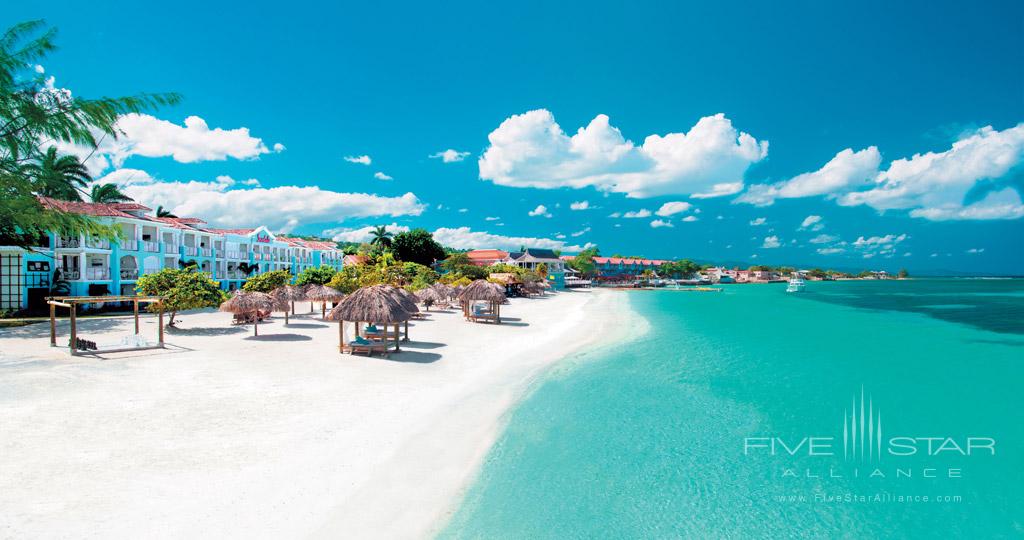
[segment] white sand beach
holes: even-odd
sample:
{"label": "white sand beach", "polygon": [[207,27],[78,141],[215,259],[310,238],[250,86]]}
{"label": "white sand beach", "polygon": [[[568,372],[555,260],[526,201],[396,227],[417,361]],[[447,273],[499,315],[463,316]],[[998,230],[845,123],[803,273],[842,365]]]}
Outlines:
{"label": "white sand beach", "polygon": [[[49,348],[47,323],[0,331],[0,537],[271,538],[424,538],[444,524],[499,432],[508,410],[545,368],[583,348],[621,334],[627,294],[606,291],[563,292],[540,299],[514,299],[501,312],[510,318],[502,325],[468,324],[457,310],[431,314],[429,321],[413,322],[403,352],[388,359],[344,356],[337,353],[337,323],[323,322],[302,302],[290,326],[278,315],[253,338],[251,326],[230,326],[231,314],[209,311],[181,314],[179,328],[168,333],[169,349],[71,358],[65,348]],[[80,334],[99,343],[112,343],[131,331],[131,317],[82,320]],[[155,317],[146,316],[141,332],[155,336]],[[65,321],[59,343],[66,343],[68,329]]]}

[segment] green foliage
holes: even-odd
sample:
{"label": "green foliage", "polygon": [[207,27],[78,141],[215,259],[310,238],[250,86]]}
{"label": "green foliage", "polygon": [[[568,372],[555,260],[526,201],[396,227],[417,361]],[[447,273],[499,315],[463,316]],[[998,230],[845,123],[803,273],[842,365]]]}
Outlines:
{"label": "green foliage", "polygon": [[[140,276],[136,284],[137,291],[143,295],[164,297],[164,308],[172,313],[167,326],[173,326],[176,312],[183,310],[217,306],[225,300],[226,296],[220,288],[218,283],[209,278],[206,274],[196,271],[194,267],[183,269],[174,269],[166,268],[154,273]],[[158,307],[152,304],[148,308],[154,312]]]}
{"label": "green foliage", "polygon": [[91,201],[95,203],[116,203],[133,201],[120,190],[116,184],[107,183],[109,184],[93,184],[90,196]]}
{"label": "green foliage", "polygon": [[[131,97],[88,99],[73,97],[66,91],[47,87],[43,76],[30,69],[56,49],[54,41],[56,30],[47,27],[43,21],[30,21],[15,25],[0,36],[0,236],[7,243],[30,249],[37,242],[39,235],[48,231],[73,236],[84,233],[113,240],[117,238],[116,228],[101,225],[91,218],[79,215],[69,216],[55,210],[45,210],[36,198],[36,194],[51,194],[78,198],[77,189],[87,177],[83,170],[51,148],[63,143],[95,148],[101,139],[115,139],[120,135],[114,124],[121,115],[177,103],[181,99],[175,94],[143,94]],[[49,143],[45,151],[40,148],[40,140]]]}
{"label": "green foliage", "polygon": [[808,276],[818,279],[823,279],[828,275],[825,271],[819,268],[815,268],[808,272]]}
{"label": "green foliage", "polygon": [[176,218],[177,216],[172,213],[161,205],[158,205],[155,213],[156,217],[169,218]]}
{"label": "green foliage", "polygon": [[901,268],[898,272],[897,277],[900,279],[904,279],[909,277],[909,273],[906,268]]}
{"label": "green foliage", "polygon": [[258,292],[269,293],[274,290],[289,284],[293,278],[292,274],[287,270],[274,270],[248,278],[242,288],[244,290],[250,292]]}
{"label": "green foliage", "polygon": [[594,248],[583,250],[567,263],[567,266],[578,272],[586,278],[591,278],[597,274],[597,267],[594,258],[599,252],[595,246]]}
{"label": "green foliage", "polygon": [[386,230],[386,226],[376,226],[372,232],[370,233],[372,238],[370,244],[382,248],[390,248],[392,244],[392,233]]}
{"label": "green foliage", "polygon": [[462,266],[471,265],[471,261],[466,253],[452,253],[442,262],[441,267],[447,272],[453,272]]}
{"label": "green foliage", "polygon": [[311,267],[304,270],[296,277],[295,281],[296,285],[307,285],[311,284],[320,285],[324,285],[329,283],[337,272],[335,269],[329,266],[324,265],[319,267]]}
{"label": "green foliage", "polygon": [[445,253],[443,247],[433,239],[432,234],[424,229],[419,228],[397,234],[392,241],[392,246],[395,256],[398,260],[428,266],[437,261],[445,258]]}

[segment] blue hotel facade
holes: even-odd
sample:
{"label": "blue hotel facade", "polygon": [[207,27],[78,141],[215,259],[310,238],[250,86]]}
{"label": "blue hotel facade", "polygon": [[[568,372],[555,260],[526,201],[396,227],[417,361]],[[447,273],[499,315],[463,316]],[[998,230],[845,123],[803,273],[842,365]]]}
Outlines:
{"label": "blue hotel facade", "polygon": [[102,204],[41,199],[45,207],[89,215],[104,223],[120,227],[121,238],[117,241],[94,238],[61,236],[51,233],[40,239],[39,245],[30,250],[0,245],[0,310],[9,312],[45,306],[45,297],[53,295],[94,296],[135,294],[135,284],[139,276],[168,268],[178,268],[194,262],[200,271],[208,274],[226,290],[239,289],[248,277],[272,270],[287,270],[296,275],[307,268],[325,265],[341,270],[344,255],[334,244],[275,235],[265,227],[242,229],[212,229],[198,218],[160,218],[148,215],[149,209],[136,203]]}

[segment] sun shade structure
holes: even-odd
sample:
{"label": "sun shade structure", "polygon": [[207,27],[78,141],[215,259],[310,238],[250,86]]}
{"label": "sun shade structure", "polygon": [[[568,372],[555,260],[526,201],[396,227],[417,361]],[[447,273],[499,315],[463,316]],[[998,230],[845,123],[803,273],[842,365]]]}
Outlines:
{"label": "sun shade structure", "polygon": [[287,285],[283,288],[286,292],[290,307],[291,315],[295,315],[295,302],[305,300],[306,296],[305,289],[301,286],[291,285]]}
{"label": "sun shade structure", "polygon": [[322,316],[326,321],[326,302],[339,302],[345,295],[336,289],[325,285],[308,285],[304,291],[306,300],[313,302],[320,302],[322,305]]}
{"label": "sun shade structure", "polygon": [[436,283],[430,287],[430,288],[436,292],[439,298],[446,302],[450,302],[450,299],[455,298],[456,294],[454,288],[448,285],[440,283]]}
{"label": "sun shade structure", "polygon": [[[468,320],[476,322],[483,321],[491,321],[500,324],[500,305],[506,301],[503,286],[482,280],[475,280],[460,293],[459,298],[462,302],[464,317]],[[486,307],[478,306],[478,302],[486,303]]]}
{"label": "sun shade structure", "polygon": [[[337,320],[339,324],[339,350],[343,353],[363,349],[369,354],[373,347],[359,343],[359,326],[362,322],[385,325],[382,333],[365,336],[371,338],[383,338],[383,352],[387,353],[388,345],[388,326],[395,325],[395,351],[400,350],[397,338],[397,327],[399,323],[407,322],[412,316],[395,297],[395,293],[390,292],[381,285],[362,288],[345,297],[328,315],[328,320]],[[345,321],[355,322],[355,341],[346,344],[343,331]]]}
{"label": "sun shade structure", "polygon": [[437,291],[431,288],[426,288],[418,290],[414,294],[418,303],[423,303],[428,311],[430,306],[438,303],[442,300]]}
{"label": "sun shade structure", "polygon": [[249,315],[253,315],[254,327],[254,336],[258,336],[258,324],[262,312],[272,312],[275,308],[275,301],[269,294],[257,292],[248,292],[239,290],[231,298],[220,305],[220,311],[238,314]]}
{"label": "sun shade structure", "polygon": [[[164,348],[163,296],[56,296],[46,298],[50,313],[50,341],[51,347],[57,347],[56,317],[56,307],[70,308],[70,327],[69,350],[71,355],[118,352]],[[141,344],[140,338],[135,338],[135,345],[128,344],[116,347],[100,349],[90,342],[80,339],[78,335],[77,318],[77,306],[82,304],[105,303],[108,302],[132,302],[134,319],[134,336],[140,336],[139,303],[153,304],[157,305],[158,321],[158,343],[154,345]]]}
{"label": "sun shade structure", "polygon": [[[419,309],[416,304],[417,300],[416,296],[406,289],[389,285],[378,285],[394,297],[404,309],[409,312],[411,318],[417,318],[420,314]],[[408,319],[404,323],[404,330],[403,341],[408,341]]]}
{"label": "sun shade structure", "polygon": [[274,302],[274,307],[275,311],[283,311],[285,316],[285,324],[289,324],[289,312],[293,309],[294,305],[292,293],[287,286],[275,289],[269,293]]}

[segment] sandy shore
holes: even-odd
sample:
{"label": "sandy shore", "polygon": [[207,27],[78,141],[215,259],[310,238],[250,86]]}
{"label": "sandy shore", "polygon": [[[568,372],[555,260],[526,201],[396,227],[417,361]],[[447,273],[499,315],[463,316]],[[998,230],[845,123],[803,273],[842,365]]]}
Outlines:
{"label": "sandy shore", "polygon": [[[470,324],[457,312],[433,313],[429,321],[414,322],[404,352],[386,359],[344,356],[337,354],[337,325],[307,314],[309,304],[299,305],[300,316],[287,326],[279,318],[261,327],[260,338],[251,337],[251,327],[230,327],[230,315],[209,311],[181,315],[179,329],[168,334],[169,349],[78,358],[48,346],[48,324],[0,330],[0,537],[127,537],[280,538],[284,537],[427,538],[446,521],[500,430],[506,413],[546,366],[617,334],[629,301],[625,294],[605,291],[562,292],[543,299],[516,299],[501,311],[510,319],[503,325]],[[131,318],[88,319],[80,333],[99,344],[114,343],[131,330]],[[147,317],[142,334],[155,336],[155,321]]]}

